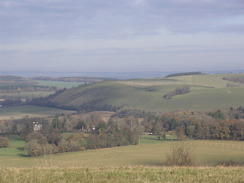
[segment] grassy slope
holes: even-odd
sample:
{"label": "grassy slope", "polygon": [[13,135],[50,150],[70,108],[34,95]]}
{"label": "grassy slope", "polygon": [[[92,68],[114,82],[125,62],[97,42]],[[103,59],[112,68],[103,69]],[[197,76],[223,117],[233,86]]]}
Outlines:
{"label": "grassy slope", "polygon": [[[127,105],[134,107],[152,110],[173,110],[206,109],[212,109],[234,107],[238,107],[243,104],[244,92],[244,85],[238,84],[239,87],[226,87],[228,83],[235,85],[237,84],[222,79],[223,77],[237,75],[239,74],[219,74],[217,75],[203,75],[187,76],[168,78],[155,79],[133,80],[101,82],[90,86],[79,88],[74,88],[69,90],[62,94],[55,97],[51,101],[59,103],[61,105],[66,105],[77,106],[98,99],[103,99],[99,102],[99,106],[104,104],[116,106]],[[189,85],[191,88],[191,92],[187,94],[179,96],[176,96],[169,100],[166,100],[162,98],[166,93],[182,85]],[[147,91],[149,88],[155,90],[151,92]]]}
{"label": "grassy slope", "polygon": [[10,119],[12,117],[16,119],[22,118],[28,115],[30,117],[43,117],[52,116],[56,114],[57,112],[58,114],[65,113],[71,113],[74,111],[63,110],[54,108],[46,107],[34,106],[30,105],[26,105],[24,106],[20,106],[8,107],[0,108],[0,120],[6,119]]}

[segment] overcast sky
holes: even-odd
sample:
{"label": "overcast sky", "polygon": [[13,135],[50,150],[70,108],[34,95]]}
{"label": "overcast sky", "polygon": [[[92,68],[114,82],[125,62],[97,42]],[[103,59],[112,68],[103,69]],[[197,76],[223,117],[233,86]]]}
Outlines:
{"label": "overcast sky", "polygon": [[30,71],[87,71],[91,72],[118,71],[194,71],[217,70],[237,70],[244,69],[244,0],[0,0],[0,71],[19,71],[23,70]]}

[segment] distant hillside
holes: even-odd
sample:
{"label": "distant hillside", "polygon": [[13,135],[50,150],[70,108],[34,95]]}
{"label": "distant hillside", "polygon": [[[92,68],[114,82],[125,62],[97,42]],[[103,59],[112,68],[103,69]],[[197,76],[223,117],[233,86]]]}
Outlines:
{"label": "distant hillside", "polygon": [[[142,109],[166,111],[173,110],[183,110],[206,109],[216,109],[243,106],[244,90],[244,86],[232,87],[234,82],[225,80],[223,80],[223,77],[230,77],[244,75],[244,74],[216,74],[214,75],[191,75],[172,77],[168,78],[150,79],[127,80],[109,81],[103,81],[101,82],[60,91],[53,95],[45,98],[38,98],[31,101],[31,104],[38,105],[51,106],[68,109],[72,109],[84,111],[105,110],[115,111],[123,106],[128,106]],[[190,87],[190,91],[181,95],[176,95],[170,99],[166,100],[162,97],[170,92],[175,91],[178,87],[186,86]]]}
{"label": "distant hillside", "polygon": [[[35,80],[51,81],[57,81],[72,82],[77,82],[92,83],[99,82],[104,80],[108,80],[107,78],[100,78],[84,77],[55,77],[57,78],[49,77],[34,77],[30,79]],[[112,79],[108,79],[110,80]]]}
{"label": "distant hillside", "polygon": [[42,80],[36,80],[20,76],[4,75],[0,75],[0,105],[5,106],[3,107],[10,106],[19,105],[25,103],[25,101],[27,101],[37,97],[46,96],[50,95],[50,94],[55,92],[60,89],[65,88],[70,88],[74,87],[88,83],[94,82],[98,82],[97,79],[90,80],[86,80],[86,82],[79,82],[83,80],[81,79],[83,78],[56,78],[52,79],[48,77],[42,78],[44,77],[40,77],[37,79],[44,79]]}
{"label": "distant hillside", "polygon": [[237,76],[233,76],[223,77],[224,80],[226,80],[238,83],[244,84],[244,75],[235,75]]}

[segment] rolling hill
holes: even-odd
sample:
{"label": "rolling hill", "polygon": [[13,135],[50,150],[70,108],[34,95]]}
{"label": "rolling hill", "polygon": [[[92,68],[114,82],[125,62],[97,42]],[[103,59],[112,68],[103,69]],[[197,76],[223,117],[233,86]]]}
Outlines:
{"label": "rolling hill", "polygon": [[[244,104],[244,84],[224,79],[222,78],[239,77],[243,77],[244,74],[212,74],[210,75],[191,75],[170,77],[164,78],[148,79],[105,81],[89,85],[77,87],[65,90],[45,98],[34,99],[31,104],[40,105],[53,106],[63,108],[89,111],[96,110],[115,110],[123,106],[129,106],[142,109],[151,110],[169,111],[174,110],[198,110],[221,109],[232,107],[238,107]],[[189,86],[191,92],[180,95],[176,95],[167,100],[162,97],[165,95],[182,86]]]}

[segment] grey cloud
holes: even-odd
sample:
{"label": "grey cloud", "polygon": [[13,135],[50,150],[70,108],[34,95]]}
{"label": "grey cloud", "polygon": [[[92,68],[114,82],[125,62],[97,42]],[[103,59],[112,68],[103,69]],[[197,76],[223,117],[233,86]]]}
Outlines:
{"label": "grey cloud", "polygon": [[153,34],[158,34],[162,28],[174,33],[189,33],[202,31],[209,32],[215,31],[219,29],[224,32],[232,32],[243,33],[243,29],[238,29],[242,26],[223,29],[229,25],[218,25],[212,20],[238,15],[244,15],[244,3],[240,0],[200,0],[196,1],[190,0],[127,0],[121,1],[107,0],[103,1],[99,0],[82,0],[84,1],[74,0],[70,1],[66,0],[35,0],[24,0],[20,2],[16,0],[9,0],[0,4],[0,22],[1,26],[0,31],[1,40],[8,40],[16,38],[27,38],[40,37],[44,38],[49,37],[62,37],[67,38],[71,36],[87,39],[88,38],[120,38],[138,35]]}

